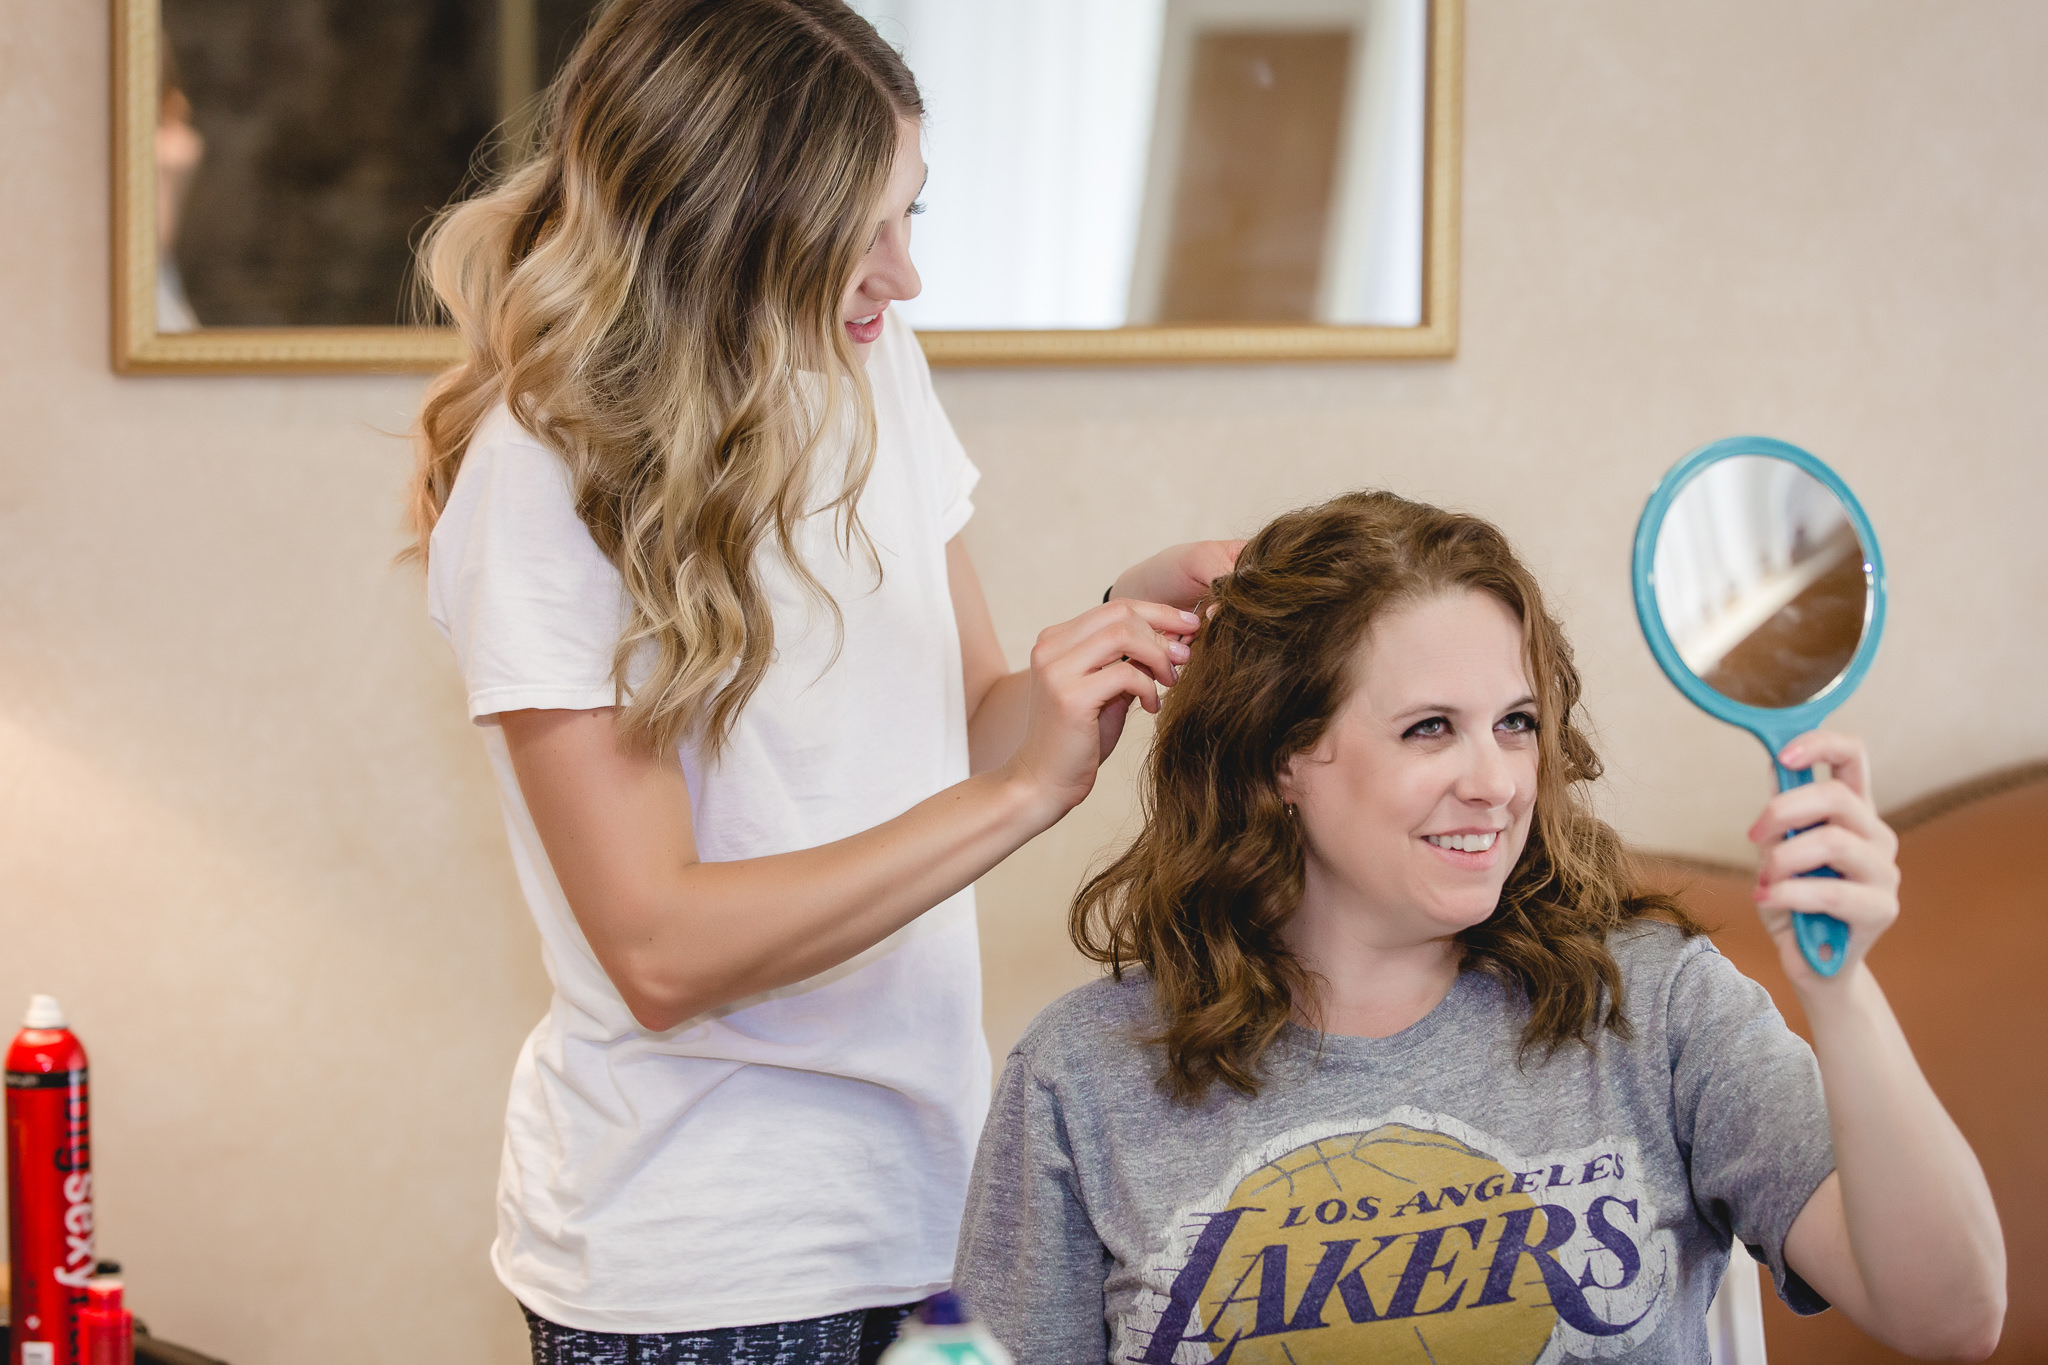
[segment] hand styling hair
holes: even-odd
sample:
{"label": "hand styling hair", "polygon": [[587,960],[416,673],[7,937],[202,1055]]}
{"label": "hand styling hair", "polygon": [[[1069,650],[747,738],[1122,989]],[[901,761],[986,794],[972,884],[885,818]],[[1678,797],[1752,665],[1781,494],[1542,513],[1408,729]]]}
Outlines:
{"label": "hand styling hair", "polygon": [[[854,510],[874,458],[875,422],[869,383],[838,317],[843,292],[872,236],[876,205],[891,169],[900,121],[922,115],[915,83],[899,57],[841,0],[617,0],[600,11],[546,97],[538,155],[436,221],[421,251],[425,280],[466,343],[467,357],[436,381],[424,405],[411,520],[422,555],[474,431],[499,402],[568,461],[579,515],[622,574],[632,611],[613,663],[628,732],[656,751],[693,734],[715,754],[763,676],[775,649],[770,609],[754,568],[757,553],[772,545],[836,614],[836,607],[793,549],[793,526],[812,511],[835,511],[846,550],[869,547]],[[853,451],[843,471],[818,467],[850,427]],[[644,652],[652,666],[627,692],[627,663]],[[808,505],[820,486],[837,491],[825,510]]]}
{"label": "hand styling hair", "polygon": [[1247,544],[1233,573],[1215,582],[1192,656],[1163,705],[1143,781],[1144,827],[1123,854],[1083,886],[1072,907],[1069,930],[1080,951],[1120,975],[1132,963],[1147,969],[1158,996],[1168,1089],[1182,1099],[1197,1099],[1215,1081],[1245,1095],[1257,1094],[1261,1061],[1291,1019],[1317,1020],[1316,982],[1283,942],[1282,928],[1303,896],[1305,853],[1299,822],[1286,812],[1280,784],[1290,758],[1313,748],[1350,690],[1355,653],[1375,618],[1392,606],[1459,590],[1488,592],[1514,611],[1523,624],[1525,663],[1539,710],[1537,798],[1529,840],[1489,919],[1460,933],[1461,969],[1483,971],[1520,992],[1530,1007],[1523,1048],[1586,1042],[1602,1027],[1628,1037],[1619,973],[1605,936],[1632,919],[1653,916],[1701,932],[1677,901],[1641,888],[1619,836],[1591,813],[1586,787],[1600,774],[1599,759],[1579,723],[1580,681],[1563,631],[1546,612],[1535,580],[1492,524],[1378,492],[1363,492],[1281,516]]}

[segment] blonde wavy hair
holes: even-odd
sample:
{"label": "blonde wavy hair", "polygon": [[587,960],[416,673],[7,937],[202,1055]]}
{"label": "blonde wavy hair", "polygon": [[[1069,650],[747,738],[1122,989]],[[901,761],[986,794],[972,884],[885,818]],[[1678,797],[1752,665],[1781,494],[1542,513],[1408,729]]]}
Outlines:
{"label": "blonde wavy hair", "polygon": [[[468,355],[432,384],[421,415],[410,511],[414,556],[423,556],[475,430],[499,403],[568,462],[578,514],[623,577],[631,612],[613,661],[626,733],[656,752],[691,738],[717,754],[774,656],[773,624],[756,557],[772,547],[837,616],[837,607],[795,550],[792,532],[806,514],[833,511],[849,555],[857,543],[880,573],[855,511],[875,455],[875,416],[865,372],[838,318],[843,293],[869,244],[903,121],[921,118],[919,91],[899,56],[841,0],[616,0],[599,13],[545,97],[536,155],[434,221],[420,252],[429,302],[458,328]],[[850,429],[853,443],[843,471],[826,467],[827,459]]]}

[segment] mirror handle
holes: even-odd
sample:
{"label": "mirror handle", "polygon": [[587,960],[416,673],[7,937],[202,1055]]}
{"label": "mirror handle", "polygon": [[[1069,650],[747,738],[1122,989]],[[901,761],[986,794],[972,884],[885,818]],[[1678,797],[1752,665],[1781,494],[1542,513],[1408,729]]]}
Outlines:
{"label": "mirror handle", "polygon": [[[1848,925],[1836,917],[1822,913],[1793,912],[1793,924],[1796,941],[1807,964],[1819,976],[1830,977],[1838,973],[1845,962],[1849,941]],[[1773,761],[1781,791],[1813,781],[1812,769],[1791,770],[1778,763],[1774,754]],[[1841,874],[1831,867],[1824,866],[1798,875],[1810,877],[1821,876],[1839,878]],[[1803,829],[1789,832],[1786,837],[1790,838],[1807,831]]]}

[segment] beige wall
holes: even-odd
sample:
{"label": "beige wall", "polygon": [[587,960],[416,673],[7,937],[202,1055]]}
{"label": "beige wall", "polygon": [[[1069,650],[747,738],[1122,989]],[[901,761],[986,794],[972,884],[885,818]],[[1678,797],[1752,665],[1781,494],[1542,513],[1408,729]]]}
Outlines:
{"label": "beige wall", "polygon": [[[485,1267],[500,1104],[512,1054],[546,1000],[481,755],[412,576],[390,568],[416,379],[115,379],[106,367],[105,9],[87,0],[0,0],[0,764],[0,1016],[37,989],[60,993],[94,1054],[105,1251],[128,1262],[134,1301],[157,1330],[237,1362],[516,1361],[521,1325]],[[1625,583],[1630,527],[1651,481],[1691,445],[1740,430],[1782,434],[1830,458],[1866,497],[1895,576],[1893,634],[1846,722],[1872,736],[1887,803],[2048,749],[2043,616],[2048,468],[2035,452],[2047,304],[2046,11],[2028,2],[1649,5],[1626,0],[1473,0],[1469,26],[1463,352],[1450,363],[941,375],[941,392],[987,477],[971,539],[1014,658],[1039,625],[1087,606],[1123,561],[1171,539],[1252,529],[1271,511],[1369,483],[1492,514],[1527,548],[1575,632],[1613,771],[1608,806],[1630,835],[1660,847],[1733,858],[1769,776],[1752,742],[1693,713],[1660,681],[1635,633]],[[1085,975],[1059,937],[1065,895],[1129,809],[1130,745],[1088,805],[984,882],[991,1040],[1002,1047],[1058,988]]]}

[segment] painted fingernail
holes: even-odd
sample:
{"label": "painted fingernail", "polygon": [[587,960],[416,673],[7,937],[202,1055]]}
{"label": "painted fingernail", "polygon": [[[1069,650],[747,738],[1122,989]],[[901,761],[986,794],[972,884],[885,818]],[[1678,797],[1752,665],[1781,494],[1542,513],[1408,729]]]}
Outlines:
{"label": "painted fingernail", "polygon": [[1199,627],[1200,623],[1200,618],[1195,613],[1185,610],[1180,613],[1184,623],[1191,627]]}
{"label": "painted fingernail", "polygon": [[1185,663],[1191,656],[1191,652],[1186,645],[1176,642],[1169,645],[1169,656],[1177,663]]}

